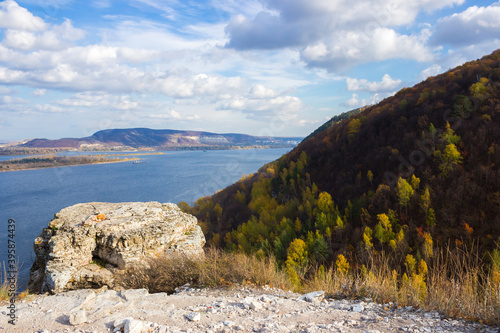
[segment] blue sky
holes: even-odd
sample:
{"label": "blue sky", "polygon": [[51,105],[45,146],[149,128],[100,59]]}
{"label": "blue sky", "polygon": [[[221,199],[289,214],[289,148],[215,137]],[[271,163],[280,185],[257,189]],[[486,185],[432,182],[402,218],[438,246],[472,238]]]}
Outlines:
{"label": "blue sky", "polygon": [[226,133],[235,132],[256,135],[305,136],[334,115],[367,104],[375,103],[406,86],[411,86],[430,76],[490,53],[500,47],[500,2],[455,0],[357,0],[221,0],[217,1],[173,0],[138,0],[126,1],[104,0],[40,0],[16,1],[0,1],[0,140],[36,138],[85,137],[101,129],[139,127],[199,130]]}

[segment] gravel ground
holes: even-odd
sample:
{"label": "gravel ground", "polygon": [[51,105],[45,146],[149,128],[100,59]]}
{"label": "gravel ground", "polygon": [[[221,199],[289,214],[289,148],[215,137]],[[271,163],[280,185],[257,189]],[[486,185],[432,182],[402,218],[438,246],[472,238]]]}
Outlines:
{"label": "gravel ground", "polygon": [[8,324],[6,303],[1,305],[2,319],[0,323],[0,332],[37,332],[41,333],[72,332],[86,333],[95,332],[125,332],[130,333],[153,332],[204,332],[364,332],[368,333],[389,332],[499,332],[499,328],[458,320],[447,319],[435,312],[426,312],[409,307],[399,308],[390,303],[386,304],[376,304],[367,299],[360,301],[325,299],[324,293],[320,291],[304,295],[271,288],[238,287],[230,290],[222,289],[195,289],[188,286],[182,286],[175,295],[160,294],[150,294],[145,290],[108,291],[78,290],[51,296],[37,296],[17,303],[17,320],[15,326]]}

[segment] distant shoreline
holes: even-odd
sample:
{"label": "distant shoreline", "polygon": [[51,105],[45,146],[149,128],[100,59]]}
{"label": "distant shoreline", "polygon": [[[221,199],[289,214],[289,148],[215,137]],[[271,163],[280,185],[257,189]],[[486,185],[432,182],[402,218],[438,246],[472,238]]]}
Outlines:
{"label": "distant shoreline", "polygon": [[292,144],[289,145],[250,145],[246,146],[232,145],[210,146],[179,146],[165,147],[139,148],[128,147],[121,149],[117,149],[112,147],[93,150],[94,149],[85,149],[65,147],[55,148],[56,147],[46,148],[30,148],[8,147],[0,147],[0,156],[15,156],[44,155],[71,152],[77,152],[100,153],[98,152],[115,153],[118,155],[130,154],[131,155],[148,155],[161,154],[170,151],[184,151],[235,150],[268,149],[284,149],[288,148],[293,149],[298,145]]}
{"label": "distant shoreline", "polygon": [[[105,164],[126,162],[130,162],[139,161],[139,158],[124,158],[120,159],[113,159],[108,161],[102,160],[97,160],[93,161],[89,160],[88,162],[82,161],[78,163],[69,161],[67,164],[61,164],[57,165],[51,164],[40,164],[36,166],[37,162],[29,163],[12,163],[12,160],[0,162],[0,172],[24,171],[51,168],[68,167],[84,165]],[[11,166],[16,166],[12,169]],[[28,165],[32,163],[34,165]],[[8,165],[8,168],[4,167]]]}

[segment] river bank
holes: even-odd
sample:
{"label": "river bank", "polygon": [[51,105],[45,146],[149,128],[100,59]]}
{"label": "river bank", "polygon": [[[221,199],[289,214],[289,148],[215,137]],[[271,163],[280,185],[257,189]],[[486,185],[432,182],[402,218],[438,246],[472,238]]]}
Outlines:
{"label": "river bank", "polygon": [[76,156],[55,156],[51,155],[49,156],[44,156],[28,157],[4,161],[0,161],[0,172],[17,171],[32,170],[36,169],[60,167],[95,164],[101,164],[139,161],[138,157],[111,158],[104,155]]}

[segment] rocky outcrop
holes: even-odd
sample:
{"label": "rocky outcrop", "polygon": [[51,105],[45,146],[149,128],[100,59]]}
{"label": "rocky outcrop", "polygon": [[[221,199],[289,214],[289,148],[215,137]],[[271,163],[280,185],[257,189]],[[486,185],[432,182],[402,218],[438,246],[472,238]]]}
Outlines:
{"label": "rocky outcrop", "polygon": [[146,258],[164,253],[168,255],[182,254],[188,256],[198,256],[203,255],[204,236],[194,216],[182,212],[175,204],[152,202],[110,203],[95,202],[79,204],[62,209],[34,242],[35,261],[31,269],[28,288],[33,292],[46,292],[56,293],[74,289],[108,287],[113,288],[113,278],[115,271],[142,261]]}

